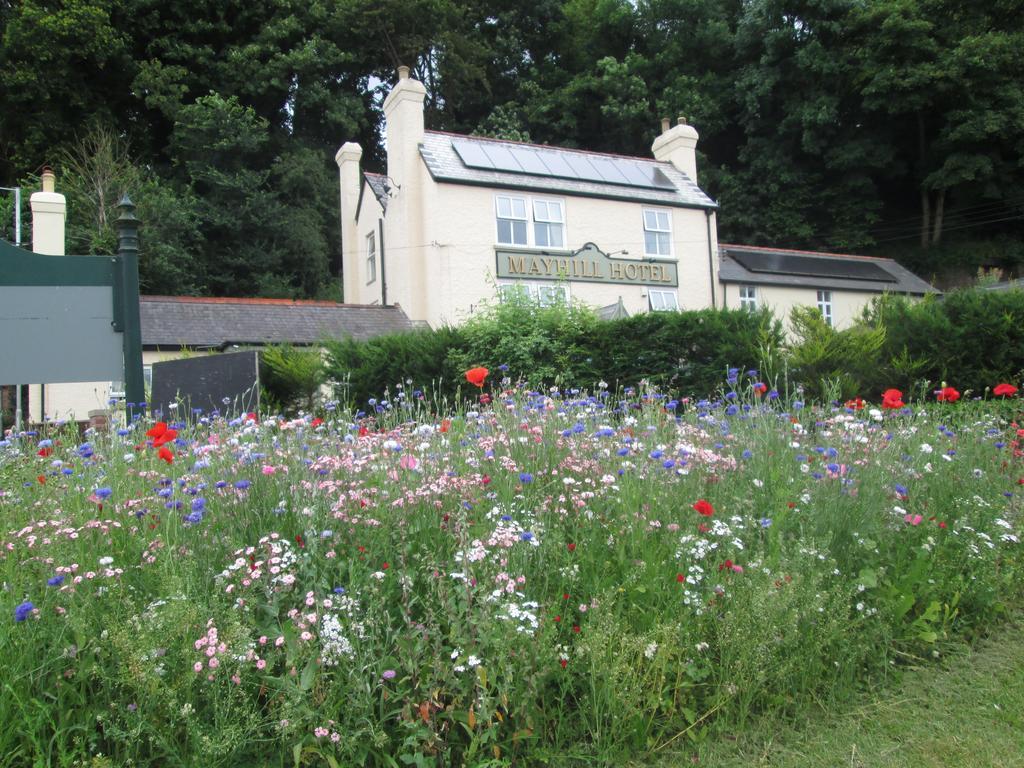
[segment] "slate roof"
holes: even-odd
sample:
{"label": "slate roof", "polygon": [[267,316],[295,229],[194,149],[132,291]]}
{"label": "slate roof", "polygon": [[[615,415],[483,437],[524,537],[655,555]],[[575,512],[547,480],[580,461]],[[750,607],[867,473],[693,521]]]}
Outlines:
{"label": "slate roof", "polygon": [[[875,293],[887,292],[920,295],[940,292],[934,287],[891,259],[865,256],[728,244],[719,244],[720,263],[719,278],[721,282],[844,290]],[[748,253],[772,255],[808,257],[819,260],[824,272],[832,264],[840,265],[851,260],[868,262],[885,271],[893,278],[893,282],[790,274],[781,271],[772,273],[750,271],[730,255]]]}
{"label": "slate roof", "polygon": [[368,185],[384,211],[386,213],[389,196],[388,194],[389,188],[386,175],[364,172],[363,175]]}
{"label": "slate roof", "polygon": [[385,334],[406,331],[416,327],[398,306],[354,305],[320,301],[298,301],[274,299],[216,298],[140,296],[140,306],[142,343],[145,348],[166,347],[222,348],[232,344],[251,345],[274,343],[313,344],[327,338],[352,337],[358,341]]}
{"label": "slate roof", "polygon": [[717,208],[717,204],[709,197],[684,173],[675,168],[671,163],[632,157],[625,159],[659,168],[675,188],[670,190],[627,186],[576,179],[570,179],[516,172],[467,167],[453,148],[452,139],[472,143],[495,143],[509,147],[538,146],[547,151],[562,153],[578,153],[600,157],[622,157],[608,154],[476,137],[427,130],[420,146],[420,153],[431,175],[436,181],[508,189],[514,189],[545,193],[554,193],[690,208]]}

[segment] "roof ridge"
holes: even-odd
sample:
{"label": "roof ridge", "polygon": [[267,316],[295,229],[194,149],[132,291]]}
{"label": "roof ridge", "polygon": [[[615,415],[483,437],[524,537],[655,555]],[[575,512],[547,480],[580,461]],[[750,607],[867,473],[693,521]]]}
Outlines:
{"label": "roof ridge", "polygon": [[839,258],[847,258],[898,263],[896,260],[888,257],[882,257],[840,253],[791,249],[773,247],[723,243],[719,242],[719,248],[724,250],[733,249],[742,249],[758,251],[799,254],[806,255]]}
{"label": "roof ridge", "polygon": [[206,297],[155,295],[140,295],[140,301],[170,303],[221,304],[236,304],[258,306],[290,306],[358,309],[395,309],[394,305],[378,305],[341,303],[323,300],[287,299],[243,297]]}
{"label": "roof ridge", "polygon": [[519,146],[523,146],[581,154],[641,161],[661,165],[672,165],[667,161],[660,161],[655,158],[589,150],[537,143],[470,135],[436,130],[428,130],[424,133],[486,142],[512,144]]}

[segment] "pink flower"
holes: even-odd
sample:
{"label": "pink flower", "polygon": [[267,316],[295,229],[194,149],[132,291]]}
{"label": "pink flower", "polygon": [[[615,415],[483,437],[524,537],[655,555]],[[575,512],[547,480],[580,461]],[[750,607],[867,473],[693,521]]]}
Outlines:
{"label": "pink flower", "polygon": [[919,514],[908,514],[904,517],[904,521],[914,526],[918,525],[923,521],[923,516]]}
{"label": "pink flower", "polygon": [[203,671],[203,663],[196,661],[193,666],[194,671],[198,673]]}
{"label": "pink flower", "polygon": [[266,667],[266,660],[261,658],[256,661],[256,666],[258,670],[264,670]]}
{"label": "pink flower", "polygon": [[276,470],[272,465],[264,465],[262,468],[262,473],[265,475],[271,475],[275,474]]}

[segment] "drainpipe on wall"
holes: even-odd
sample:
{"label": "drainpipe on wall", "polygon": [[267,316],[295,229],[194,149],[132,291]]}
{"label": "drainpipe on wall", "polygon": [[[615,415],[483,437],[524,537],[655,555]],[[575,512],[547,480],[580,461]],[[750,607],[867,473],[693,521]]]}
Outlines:
{"label": "drainpipe on wall", "polygon": [[709,209],[705,209],[707,230],[708,255],[709,263],[710,286],[711,290],[711,305],[713,309],[716,308],[715,273],[714,268],[714,255],[712,245],[712,241],[710,220],[712,213]]}
{"label": "drainpipe on wall", "polygon": [[387,290],[385,264],[385,245],[383,223],[383,219],[379,219],[380,267],[381,279],[381,300],[382,306],[387,306]]}

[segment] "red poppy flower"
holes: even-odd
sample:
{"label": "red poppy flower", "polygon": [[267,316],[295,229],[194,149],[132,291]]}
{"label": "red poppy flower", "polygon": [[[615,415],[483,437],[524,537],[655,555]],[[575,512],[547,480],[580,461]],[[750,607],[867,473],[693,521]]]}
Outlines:
{"label": "red poppy flower", "polygon": [[486,474],[482,476],[481,480],[482,484],[486,486],[487,485],[492,481],[492,478],[488,475]]}
{"label": "red poppy flower", "polygon": [[680,573],[678,573],[676,577],[677,584],[678,583],[684,583],[686,578],[684,574]]}
{"label": "red poppy flower", "polygon": [[571,542],[567,544],[567,548],[570,553],[574,552],[576,548],[576,544]]}
{"label": "red poppy flower", "polygon": [[573,632],[576,633],[580,633],[581,629],[579,625],[574,625],[573,628]]}
{"label": "red poppy flower", "polygon": [[567,665],[567,660],[565,659],[560,659],[559,662],[562,668],[565,669]]}
{"label": "red poppy flower", "polygon": [[957,401],[961,395],[956,389],[950,386],[946,386],[936,393],[938,401],[952,403]]}
{"label": "red poppy flower", "polygon": [[562,618],[560,615],[556,615],[553,620],[555,623],[561,622]]}
{"label": "red poppy flower", "polygon": [[318,427],[323,424],[323,419],[318,417],[312,420],[311,425],[314,428]]}
{"label": "red poppy flower", "polygon": [[165,429],[163,433],[156,437],[153,442],[153,447],[160,447],[175,440],[178,435],[177,431],[173,429]]}
{"label": "red poppy flower", "polygon": [[883,393],[882,408],[893,410],[903,408],[905,404],[902,400],[902,391],[895,389],[888,389]]}
{"label": "red poppy flower", "polygon": [[157,438],[164,434],[167,430],[167,424],[164,422],[157,422],[153,427],[146,432],[146,437]]}
{"label": "red poppy flower", "polygon": [[303,537],[300,535],[296,535],[295,539],[296,543],[300,548],[304,548],[305,547],[305,543]]}
{"label": "red poppy flower", "polygon": [[53,451],[52,447],[44,446],[38,450],[37,455],[41,457],[48,457],[52,455]]}
{"label": "red poppy flower", "polygon": [[440,428],[440,432],[447,433],[450,429],[451,425],[451,421],[449,419],[445,419],[441,421]]}
{"label": "red poppy flower", "polygon": [[37,477],[37,481],[41,484],[45,485],[47,481],[45,476],[43,475],[38,475]]}
{"label": "red poppy flower", "polygon": [[166,446],[161,446],[158,451],[158,457],[165,461],[169,464],[173,463],[174,455]]}
{"label": "red poppy flower", "polygon": [[364,425],[359,427],[358,434],[359,437],[364,437],[369,435],[369,429]]}
{"label": "red poppy flower", "polygon": [[709,517],[714,514],[714,508],[709,502],[703,499],[701,499],[693,504],[693,509],[703,516]]}
{"label": "red poppy flower", "polygon": [[465,375],[468,382],[480,388],[483,387],[485,380],[489,373],[488,369],[484,367],[476,367],[466,371]]}
{"label": "red poppy flower", "polygon": [[1017,393],[1018,389],[1014,385],[1006,383],[999,383],[993,390],[993,394],[997,396],[1004,397],[1012,396]]}
{"label": "red poppy flower", "polygon": [[856,398],[846,401],[845,406],[846,408],[854,410],[860,410],[864,408],[864,402],[861,397],[856,397]]}

